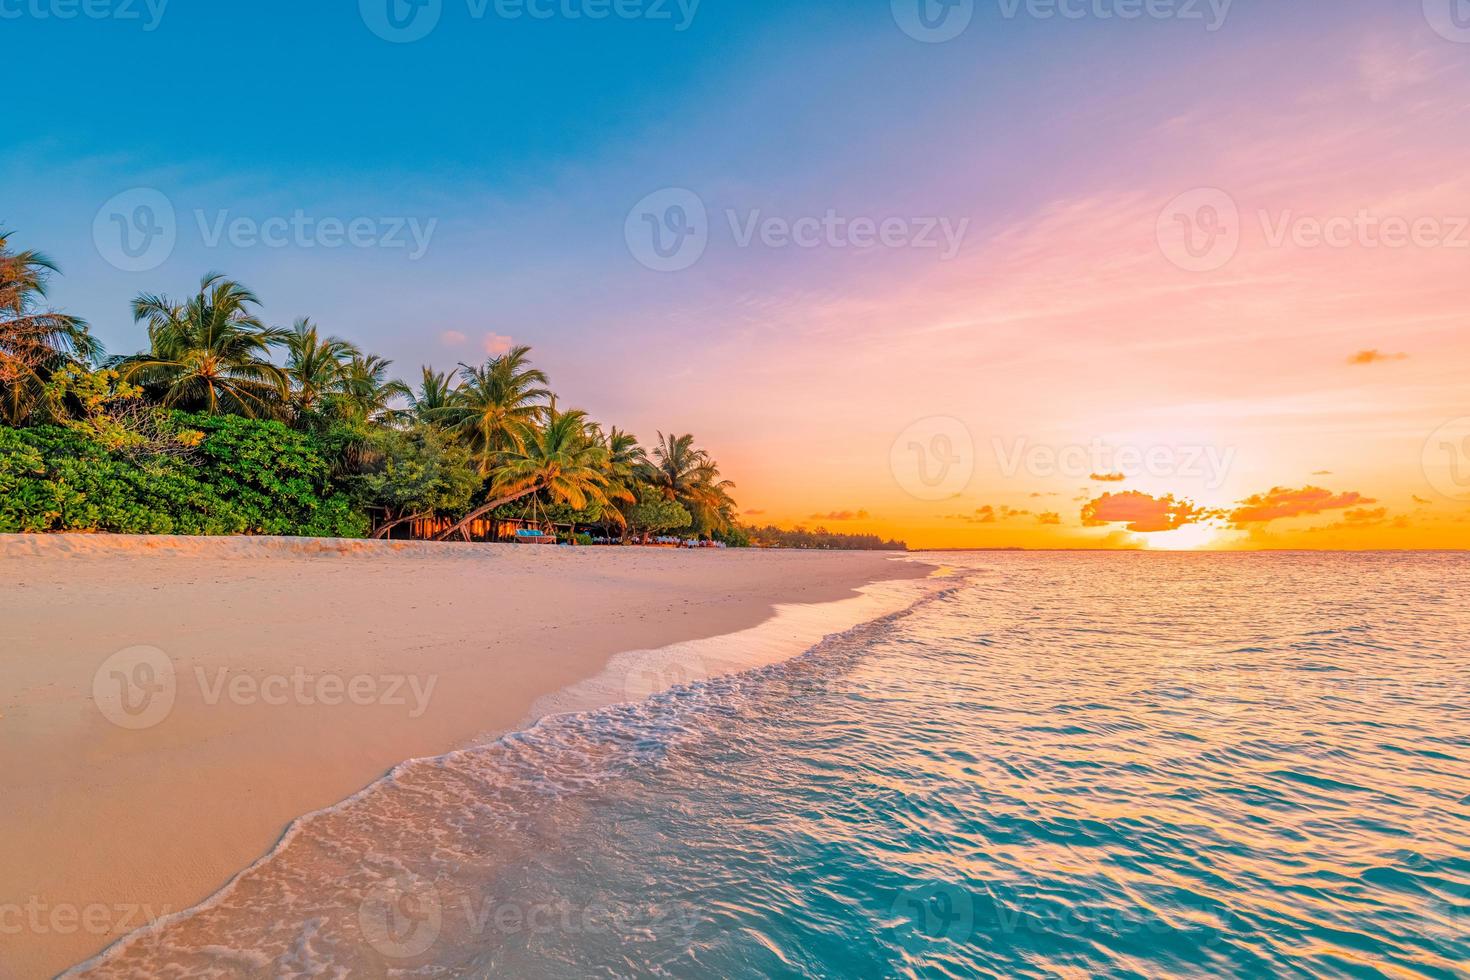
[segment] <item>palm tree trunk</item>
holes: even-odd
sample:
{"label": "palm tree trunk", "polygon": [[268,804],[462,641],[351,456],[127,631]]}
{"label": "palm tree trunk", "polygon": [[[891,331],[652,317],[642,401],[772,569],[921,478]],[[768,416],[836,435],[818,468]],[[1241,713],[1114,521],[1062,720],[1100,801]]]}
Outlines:
{"label": "palm tree trunk", "polygon": [[493,500],[472,511],[458,522],[436,536],[435,540],[442,541],[447,540],[456,533],[463,533],[468,541],[468,526],[475,520],[501,506],[515,501],[538,491],[540,487],[539,483],[529,488],[510,495]]}

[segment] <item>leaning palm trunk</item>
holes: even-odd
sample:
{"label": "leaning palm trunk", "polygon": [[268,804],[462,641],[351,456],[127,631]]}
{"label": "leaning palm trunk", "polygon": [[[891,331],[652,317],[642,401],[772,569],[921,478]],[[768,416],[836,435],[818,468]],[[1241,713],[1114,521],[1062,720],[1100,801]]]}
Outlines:
{"label": "leaning palm trunk", "polygon": [[472,522],[503,505],[513,502],[536,492],[542,487],[538,482],[512,494],[495,499],[472,511],[458,522],[435,537],[437,541],[447,540],[457,533],[468,533],[467,529]]}
{"label": "leaning palm trunk", "polygon": [[389,531],[393,528],[418,519],[431,516],[434,512],[430,510],[411,514],[391,520],[376,529],[371,535],[371,539],[383,539],[387,537]]}

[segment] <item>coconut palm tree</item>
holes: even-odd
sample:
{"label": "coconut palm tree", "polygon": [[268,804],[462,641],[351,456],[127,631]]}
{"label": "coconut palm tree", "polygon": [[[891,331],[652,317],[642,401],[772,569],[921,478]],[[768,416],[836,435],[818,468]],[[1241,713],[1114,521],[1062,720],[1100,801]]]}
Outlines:
{"label": "coconut palm tree", "polygon": [[692,434],[676,435],[672,434],[666,435],[660,431],[652,455],[652,464],[645,469],[644,478],[657,489],[665,499],[681,502],[688,498],[699,478],[701,468],[708,463],[708,454],[694,446]]}
{"label": "coconut palm tree", "polygon": [[644,469],[643,476],[664,498],[681,504],[695,516],[697,527],[706,530],[713,530],[728,526],[733,519],[734,503],[729,493],[735,484],[721,478],[718,464],[705,450],[695,447],[692,434],[670,435],[659,432],[659,439],[653,450],[652,464]]}
{"label": "coconut palm tree", "polygon": [[215,413],[222,412],[257,417],[281,414],[290,387],[287,373],[268,359],[272,348],[287,341],[288,331],[266,326],[253,311],[260,301],[247,288],[216,273],[203,277],[198,294],[181,305],[160,295],[142,294],[133,301],[134,320],[146,323],[151,350],[118,361],[124,380],[137,383],[166,406]]}
{"label": "coconut palm tree", "polygon": [[7,247],[10,233],[0,229],[0,413],[7,425],[21,425],[45,399],[45,382],[54,371],[79,360],[90,361],[101,353],[101,346],[89,333],[85,321],[39,307],[45,296],[49,277],[58,269],[45,255],[34,251],[13,252]]}
{"label": "coconut palm tree", "polygon": [[623,508],[638,502],[637,489],[641,482],[640,475],[651,465],[647,454],[633,434],[613,426],[605,435],[598,426],[594,430],[596,441],[607,451],[608,498],[616,504],[602,513],[602,522],[623,528],[627,527],[627,516]]}
{"label": "coconut palm tree", "polygon": [[441,414],[443,424],[466,441],[476,456],[482,477],[490,475],[501,452],[525,449],[524,437],[550,409],[542,402],[552,397],[545,372],[529,367],[530,347],[521,345],[478,366],[460,365],[461,383],[451,403]]}
{"label": "coconut palm tree", "polygon": [[335,336],[321,337],[316,325],[306,318],[297,320],[285,340],[287,355],[286,373],[291,387],[292,399],[299,414],[309,414],[319,409],[326,398],[341,391],[347,376],[347,366],[351,359],[360,355],[359,349],[351,343]]}
{"label": "coconut palm tree", "polygon": [[487,503],[475,509],[437,537],[440,541],[467,530],[469,524],[501,506],[542,491],[552,501],[580,511],[594,505],[610,509],[607,450],[588,435],[589,423],[585,412],[550,412],[545,425],[539,429],[526,426],[513,447],[501,453]]}
{"label": "coconut palm tree", "polygon": [[377,355],[357,353],[351,356],[345,365],[339,394],[332,401],[343,415],[369,422],[388,423],[395,420],[396,414],[391,407],[393,399],[411,397],[411,390],[402,382],[387,375],[393,362]]}
{"label": "coconut palm tree", "polygon": [[408,396],[409,412],[419,421],[427,423],[435,423],[442,419],[444,412],[454,404],[457,388],[447,372],[436,372],[428,366],[423,366],[421,382],[417,390],[410,392]]}

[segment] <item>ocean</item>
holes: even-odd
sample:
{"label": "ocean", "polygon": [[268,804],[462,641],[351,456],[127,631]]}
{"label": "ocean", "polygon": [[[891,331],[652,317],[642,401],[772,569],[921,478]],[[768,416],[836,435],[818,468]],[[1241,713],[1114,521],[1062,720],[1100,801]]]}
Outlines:
{"label": "ocean", "polygon": [[128,938],[75,972],[86,976],[557,977],[1445,977],[1470,975],[1470,576],[1462,555],[962,553],[918,557],[947,566],[861,625],[826,637],[796,658],[727,675],[701,671],[635,701],[548,714],[524,730],[435,759],[410,761],[351,800],[297,823],[274,852],[205,904]]}

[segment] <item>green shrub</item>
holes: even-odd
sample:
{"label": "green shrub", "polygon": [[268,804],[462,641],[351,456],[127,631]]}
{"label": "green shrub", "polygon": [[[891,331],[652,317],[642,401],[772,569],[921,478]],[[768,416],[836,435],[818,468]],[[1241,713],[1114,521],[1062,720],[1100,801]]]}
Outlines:
{"label": "green shrub", "polygon": [[361,537],[368,531],[368,522],[329,482],[329,467],[307,437],[280,424],[239,418],[175,415],[166,420],[183,431],[202,432],[197,448],[183,453],[161,453],[139,457],[109,450],[83,432],[50,426],[19,430],[0,427],[0,533],[63,531],[196,535],[253,534]]}

